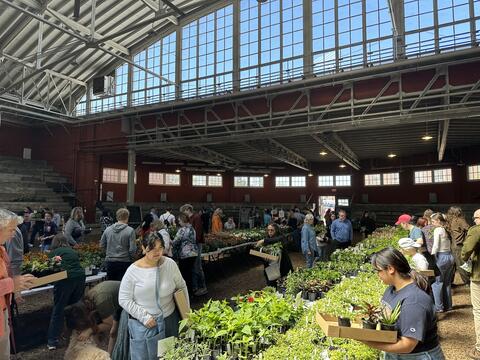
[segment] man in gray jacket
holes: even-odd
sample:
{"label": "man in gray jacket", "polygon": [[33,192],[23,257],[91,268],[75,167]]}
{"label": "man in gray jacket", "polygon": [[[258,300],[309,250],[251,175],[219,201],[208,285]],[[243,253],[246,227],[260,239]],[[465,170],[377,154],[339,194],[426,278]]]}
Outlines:
{"label": "man in gray jacket", "polygon": [[136,250],[136,245],[135,241],[136,237],[134,229],[128,226],[129,212],[126,208],[119,208],[116,213],[117,222],[107,228],[102,235],[100,242],[101,246],[106,250],[106,256],[107,280],[121,281],[124,274],[133,261]]}

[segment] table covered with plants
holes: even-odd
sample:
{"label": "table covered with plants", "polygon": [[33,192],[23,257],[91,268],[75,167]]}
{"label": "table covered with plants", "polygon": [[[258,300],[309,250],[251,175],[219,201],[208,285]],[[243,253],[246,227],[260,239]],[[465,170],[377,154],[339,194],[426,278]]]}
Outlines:
{"label": "table covered with plants", "polygon": [[[181,322],[181,331],[172,348],[163,355],[165,360],[208,359],[212,356],[217,360],[250,359],[278,360],[347,359],[376,360],[380,358],[380,352],[354,340],[326,337],[316,320],[316,314],[321,313],[353,319],[360,317],[373,322],[382,319],[380,303],[385,287],[378,277],[369,263],[369,257],[374,253],[388,246],[396,246],[398,239],[405,235],[395,228],[384,228],[379,230],[358,245],[345,250],[335,252],[330,262],[321,262],[311,269],[298,269],[280,282],[277,290],[270,288],[236,297],[227,301],[210,301],[200,309],[192,312],[189,318]],[[304,300],[316,298],[315,303]]]}

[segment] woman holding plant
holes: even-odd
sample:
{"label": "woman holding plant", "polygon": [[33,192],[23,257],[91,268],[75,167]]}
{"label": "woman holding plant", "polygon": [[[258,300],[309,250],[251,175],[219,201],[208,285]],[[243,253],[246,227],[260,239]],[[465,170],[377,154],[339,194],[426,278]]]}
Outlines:
{"label": "woman holding plant", "polygon": [[[281,234],[279,225],[275,223],[272,223],[267,226],[267,237],[263,240],[258,241],[256,245],[258,247],[266,246],[275,244],[279,243],[283,247],[281,248],[280,269],[280,276],[283,277],[287,275],[291,271],[293,271],[293,267],[286,246],[287,241],[285,236]],[[277,281],[269,281],[267,276],[264,271],[265,278],[266,277],[268,286],[275,286]],[[268,263],[264,266],[267,267]]]}
{"label": "woman holding plant", "polygon": [[427,293],[428,284],[426,279],[411,269],[407,260],[398,250],[391,248],[386,248],[373,255],[371,263],[381,280],[388,286],[382,298],[382,302],[386,308],[392,311],[393,315],[384,315],[392,323],[396,321],[395,328],[398,332],[398,341],[392,344],[369,341],[363,341],[367,346],[385,351],[385,360],[426,360],[431,359],[446,360],[440,346],[437,331],[436,316],[434,312],[432,299]]}

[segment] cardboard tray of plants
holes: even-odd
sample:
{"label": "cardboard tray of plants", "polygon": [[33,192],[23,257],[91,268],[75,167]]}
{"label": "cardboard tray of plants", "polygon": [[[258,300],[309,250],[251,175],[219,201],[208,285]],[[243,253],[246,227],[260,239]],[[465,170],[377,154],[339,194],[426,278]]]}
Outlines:
{"label": "cardboard tray of plants", "polygon": [[274,262],[278,261],[279,257],[255,250],[251,249],[249,253],[251,255],[259,257],[269,261],[274,261]]}
{"label": "cardboard tray of plants", "polygon": [[67,278],[67,271],[61,271],[45,276],[36,278],[33,282],[33,284],[32,288],[48,284],[62,280]]}
{"label": "cardboard tray of plants", "polygon": [[362,323],[355,320],[351,323],[351,327],[343,326],[339,326],[337,317],[317,312],[316,315],[316,321],[322,329],[326,336],[352,339],[357,340],[372,341],[386,343],[393,343],[397,342],[397,331],[375,330],[362,328]]}

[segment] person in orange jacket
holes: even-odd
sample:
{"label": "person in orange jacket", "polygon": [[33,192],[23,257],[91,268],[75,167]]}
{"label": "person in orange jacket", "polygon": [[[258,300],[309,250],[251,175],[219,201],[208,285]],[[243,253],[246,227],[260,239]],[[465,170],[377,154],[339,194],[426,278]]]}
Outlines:
{"label": "person in orange jacket", "polygon": [[223,213],[221,209],[219,208],[217,208],[214,212],[212,218],[211,232],[214,233],[222,232],[223,230],[223,224],[222,219],[221,217]]}

